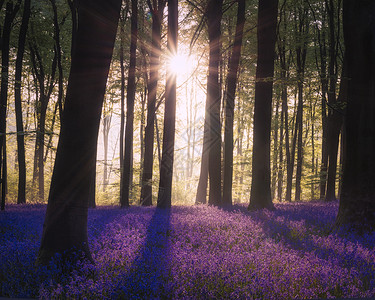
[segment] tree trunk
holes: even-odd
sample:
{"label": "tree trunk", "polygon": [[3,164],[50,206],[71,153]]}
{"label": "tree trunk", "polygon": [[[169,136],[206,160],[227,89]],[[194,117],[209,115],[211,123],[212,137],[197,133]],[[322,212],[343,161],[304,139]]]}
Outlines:
{"label": "tree trunk", "polygon": [[21,86],[22,78],[22,68],[26,37],[30,15],[31,10],[30,5],[31,0],[25,0],[23,13],[18,42],[17,56],[16,60],[15,75],[15,113],[16,117],[17,139],[17,153],[19,177],[18,185],[18,189],[17,204],[26,203],[26,171],[25,154],[24,131],[23,121],[22,106]]}
{"label": "tree trunk", "polygon": [[270,185],[271,181],[270,158],[270,143],[272,104],[273,78],[274,72],[274,58],[276,38],[276,33],[278,10],[278,0],[259,0],[258,11],[258,24],[257,28],[258,52],[256,75],[254,113],[253,140],[252,175],[252,181],[250,199],[248,210],[255,210],[264,208],[271,209],[274,207],[272,202]]}
{"label": "tree trunk", "polygon": [[131,185],[132,160],[133,150],[133,134],[134,112],[134,107],[136,87],[135,77],[136,75],[136,55],[138,32],[138,0],[132,0],[131,31],[130,59],[129,68],[127,90],[127,106],[126,117],[125,140],[125,148],[123,160],[124,164],[123,167],[123,171],[121,179],[121,197],[120,199],[121,207],[129,207],[129,200]]}
{"label": "tree trunk", "polygon": [[[55,52],[57,56],[58,79],[58,96],[57,101],[58,103],[60,120],[61,120],[63,108],[63,91],[64,93],[63,81],[64,77],[62,63],[62,53],[60,42],[60,27],[58,21],[57,9],[56,4],[56,0],[50,0],[51,2],[54,14],[54,32],[55,48]],[[65,22],[65,18],[64,16],[63,22]]]}
{"label": "tree trunk", "polygon": [[348,98],[345,124],[346,138],[346,157],[343,176],[342,191],[337,219],[335,224],[336,230],[352,230],[362,233],[367,231],[372,232],[375,228],[375,145],[374,141],[375,123],[375,59],[373,54],[375,50],[375,33],[374,29],[375,5],[374,1],[366,1],[344,0],[344,38],[348,70]]}
{"label": "tree trunk", "polygon": [[240,59],[244,24],[245,22],[245,0],[239,0],[238,2],[236,30],[232,54],[229,63],[229,68],[227,78],[225,100],[225,121],[224,144],[224,170],[223,193],[223,205],[232,205],[232,195],[233,173],[233,127],[235,98],[235,94],[237,82],[238,68]]}
{"label": "tree trunk", "polygon": [[296,8],[295,13],[295,27],[297,42],[296,53],[297,75],[298,83],[297,81],[298,99],[297,113],[296,120],[297,142],[297,155],[296,174],[296,178],[295,201],[300,201],[302,192],[301,185],[302,176],[303,156],[303,101],[304,103],[303,94],[304,76],[305,70],[305,66],[307,51],[307,35],[309,31],[308,15],[308,11],[305,5],[301,8]]}
{"label": "tree trunk", "polygon": [[105,192],[108,184],[108,149],[109,145],[108,143],[110,127],[112,117],[111,112],[108,112],[106,116],[103,117],[103,129],[102,127],[103,139],[104,154],[103,163],[103,185],[102,189],[104,193]]}
{"label": "tree trunk", "polygon": [[[164,123],[163,140],[162,157],[160,169],[160,176],[157,206],[163,208],[167,208],[171,207],[172,180],[173,176],[174,147],[175,137],[176,102],[176,75],[167,70],[167,76],[165,96],[165,106]],[[168,39],[167,43],[168,51],[171,56],[177,55],[178,29],[178,0],[168,0]]]}
{"label": "tree trunk", "polygon": [[147,118],[147,122],[145,130],[145,139],[144,144],[145,148],[144,157],[144,163],[142,175],[141,199],[140,203],[144,206],[148,206],[152,205],[152,184],[153,162],[154,131],[155,115],[155,109],[159,76],[159,72],[158,72],[160,61],[159,63],[161,48],[161,31],[164,7],[165,7],[165,0],[158,0],[158,7],[150,8],[152,15],[152,42],[150,64],[150,80],[148,85]]}
{"label": "tree trunk", "polygon": [[206,99],[205,110],[205,118],[203,131],[202,152],[201,160],[200,173],[198,184],[196,197],[195,204],[206,204],[207,200],[208,175],[208,164],[209,142],[209,118],[210,118],[208,110],[208,102]]}
{"label": "tree trunk", "polygon": [[57,53],[55,47],[55,53],[51,67],[51,74],[48,78],[48,82],[46,82],[46,75],[44,70],[45,66],[36,43],[30,43],[30,53],[32,65],[34,73],[36,89],[39,84],[39,100],[35,104],[36,117],[37,121],[35,148],[34,170],[33,175],[33,184],[38,178],[38,201],[44,201],[44,159],[45,129],[46,115],[49,101],[53,90],[57,65]]}
{"label": "tree trunk", "polygon": [[[339,101],[340,95],[336,100],[337,70],[337,45],[335,27],[335,21],[336,17],[334,13],[334,7],[333,0],[326,0],[325,3],[328,13],[329,27],[329,81],[328,102],[329,106],[328,113],[328,120],[327,124],[328,136],[327,146],[328,150],[328,162],[327,183],[327,187],[325,201],[332,201],[336,200],[336,190],[337,160],[339,140],[339,136],[342,124],[341,110]],[[345,63],[344,61],[342,72],[342,79],[340,87],[341,97],[345,97],[343,93],[346,88],[345,71]]]}
{"label": "tree trunk", "polygon": [[120,132],[119,143],[120,143],[119,147],[120,169],[120,205],[122,205],[123,193],[122,183],[122,179],[124,175],[124,155],[125,121],[125,85],[126,87],[125,78],[124,47],[125,39],[125,28],[124,30],[125,22],[125,14],[122,9],[120,20],[120,45],[119,54],[120,66],[121,82],[120,111],[121,109],[120,116]]}
{"label": "tree trunk", "polygon": [[6,152],[5,148],[6,146],[6,123],[8,99],[9,66],[10,44],[10,35],[13,21],[15,17],[20,5],[20,1],[18,1],[14,7],[12,1],[8,1],[6,4],[6,9],[3,29],[2,33],[1,50],[1,73],[0,96],[0,168],[4,171],[1,174],[1,191],[2,189],[1,198],[1,210],[5,210],[5,206],[6,176],[6,158],[4,155]]}
{"label": "tree trunk", "polygon": [[209,183],[209,198],[208,203],[214,205],[221,205],[221,137],[220,107],[221,95],[219,80],[219,65],[221,58],[221,34],[222,0],[209,0],[207,7],[208,36],[209,40],[209,68],[207,82],[207,97],[209,112],[209,128],[208,132],[209,136],[208,161]]}
{"label": "tree trunk", "polygon": [[[88,203],[92,171],[95,167],[97,143],[101,111],[114,43],[121,4],[120,0],[103,1],[82,0],[79,4],[78,16],[80,25],[77,32],[64,110],[60,135],[44,225],[42,239],[37,261],[40,264],[47,264],[55,253],[60,253],[68,256],[74,252],[82,252],[86,258],[91,259],[87,238],[87,223]],[[74,260],[81,257],[69,257]]]}

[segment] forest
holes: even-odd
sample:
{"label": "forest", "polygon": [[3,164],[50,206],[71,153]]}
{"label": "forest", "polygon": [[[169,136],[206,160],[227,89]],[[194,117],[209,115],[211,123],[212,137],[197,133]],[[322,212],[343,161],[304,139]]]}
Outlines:
{"label": "forest", "polygon": [[214,299],[263,299],[375,297],[375,5],[374,1],[330,0],[0,0],[1,71],[0,100],[0,297],[99,299]]}

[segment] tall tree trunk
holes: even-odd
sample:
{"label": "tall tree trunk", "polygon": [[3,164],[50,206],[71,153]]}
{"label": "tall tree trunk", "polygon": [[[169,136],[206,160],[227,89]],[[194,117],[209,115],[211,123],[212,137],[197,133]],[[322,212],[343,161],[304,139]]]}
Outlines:
{"label": "tall tree trunk", "polygon": [[336,188],[337,166],[337,158],[338,154],[339,142],[340,133],[343,127],[344,115],[342,107],[344,106],[347,101],[348,84],[347,69],[347,64],[345,56],[344,59],[343,66],[340,84],[340,89],[339,94],[334,104],[330,109],[332,115],[330,116],[329,120],[328,135],[329,139],[328,143],[329,161],[327,179],[327,184],[326,201],[332,201],[336,200]]}
{"label": "tall tree trunk", "polygon": [[302,176],[303,156],[303,107],[304,97],[303,91],[304,79],[305,67],[307,51],[307,35],[309,31],[308,14],[307,8],[304,3],[303,8],[297,8],[295,12],[296,18],[295,22],[295,26],[297,41],[296,53],[297,75],[298,80],[297,84],[298,96],[298,101],[296,121],[297,141],[297,155],[296,174],[296,178],[295,201],[300,201],[302,192],[301,185]]}
{"label": "tall tree trunk", "polygon": [[235,94],[237,82],[238,68],[240,59],[244,24],[245,22],[245,0],[239,0],[238,2],[236,30],[232,54],[229,63],[229,68],[227,78],[225,100],[225,121],[224,144],[224,170],[223,193],[223,205],[232,205],[232,195],[233,173],[233,127],[235,98]]}
{"label": "tall tree trunk", "polygon": [[119,148],[120,166],[120,205],[122,205],[123,194],[122,182],[124,174],[124,155],[125,121],[125,89],[126,85],[125,80],[125,68],[124,55],[125,31],[124,27],[125,25],[125,12],[122,10],[119,24],[120,28],[120,43],[119,56],[120,64],[121,82],[120,111],[121,109],[120,116],[120,138],[119,136],[120,142]]}
{"label": "tall tree trunk", "polygon": [[[55,48],[55,52],[57,56],[58,79],[58,96],[57,101],[58,103],[60,120],[61,120],[63,108],[63,81],[64,77],[62,63],[62,53],[60,41],[60,27],[58,21],[58,16],[57,11],[56,0],[50,0],[51,2],[54,14],[54,32]],[[65,22],[65,18],[64,16],[63,22]]]}
{"label": "tall tree trunk", "polygon": [[37,178],[38,180],[38,201],[43,201],[44,197],[44,159],[45,129],[46,115],[49,101],[53,90],[57,65],[57,53],[55,47],[55,54],[52,62],[51,73],[46,83],[45,65],[43,64],[43,60],[40,54],[37,44],[34,42],[30,44],[30,54],[35,80],[35,85],[39,87],[39,100],[35,104],[36,117],[37,121],[36,129],[35,154],[33,178],[34,184]]}
{"label": "tall tree trunk", "polygon": [[274,121],[273,132],[273,144],[272,163],[271,184],[271,199],[274,199],[276,194],[276,188],[278,169],[278,161],[279,155],[278,157],[279,143],[279,111],[280,101],[281,100],[277,99],[275,101],[276,103]]}
{"label": "tall tree trunk", "polygon": [[[342,125],[342,121],[339,100],[336,96],[337,74],[337,50],[338,46],[335,28],[335,20],[336,18],[334,12],[335,6],[332,0],[325,0],[325,2],[328,14],[329,26],[329,81],[328,102],[329,106],[328,111],[328,141],[327,139],[328,157],[327,186],[325,201],[331,201],[336,200],[336,186],[337,160],[340,130]],[[344,74],[345,70],[345,63],[344,61],[342,72],[342,85],[340,88],[346,89],[345,78],[346,74]],[[343,92],[340,97],[343,97]]]}
{"label": "tall tree trunk", "polygon": [[258,24],[257,28],[258,52],[256,75],[254,113],[253,140],[252,175],[252,181],[250,199],[248,209],[253,210],[265,208],[269,209],[273,209],[270,186],[271,182],[270,159],[270,143],[272,104],[273,81],[274,69],[274,58],[276,38],[276,33],[278,10],[278,0],[259,0],[258,11]]}
{"label": "tall tree trunk", "polygon": [[210,119],[208,108],[208,102],[206,98],[205,111],[205,118],[203,131],[202,152],[201,160],[200,173],[197,190],[195,204],[206,204],[207,200],[208,175],[208,164],[209,142],[209,117]]}
{"label": "tall tree trunk", "polygon": [[371,1],[344,0],[344,38],[348,71],[348,95],[345,125],[346,137],[346,158],[344,168],[342,188],[338,215],[336,221],[336,229],[350,229],[362,233],[367,231],[372,232],[375,228],[375,146],[374,140],[375,124],[375,58],[373,54],[375,50],[375,33],[374,29],[375,11],[375,2]]}
{"label": "tall tree trunk", "polygon": [[10,35],[13,21],[15,17],[20,5],[20,0],[14,6],[11,0],[6,3],[6,9],[3,29],[2,33],[1,50],[1,73],[0,96],[0,167],[3,171],[1,173],[1,210],[5,209],[6,181],[6,157],[3,155],[7,153],[5,149],[6,145],[6,123],[8,99],[9,66],[10,44]]}
{"label": "tall tree trunk", "polygon": [[150,80],[148,85],[147,118],[147,122],[145,130],[145,139],[144,144],[145,148],[144,157],[144,162],[142,176],[141,199],[141,204],[145,206],[152,205],[152,185],[153,163],[154,130],[155,118],[155,109],[159,76],[159,72],[158,72],[160,61],[159,63],[161,48],[161,31],[164,7],[165,7],[166,0],[158,0],[158,4],[157,7],[150,7],[152,14],[152,42],[150,64]]}
{"label": "tall tree trunk", "polygon": [[207,82],[207,97],[209,112],[209,128],[208,132],[209,136],[208,162],[209,182],[209,199],[208,203],[214,205],[222,205],[221,194],[221,132],[220,109],[221,93],[219,81],[219,64],[221,60],[221,36],[222,0],[209,0],[207,7],[208,36],[209,40],[209,68]]}
{"label": "tall tree trunk", "polygon": [[[176,75],[167,70],[167,76],[165,96],[165,106],[164,123],[163,140],[162,157],[160,169],[160,176],[157,206],[163,208],[167,208],[171,207],[172,180],[173,176],[174,147],[175,137],[176,101]],[[168,0],[168,39],[167,43],[168,51],[171,56],[177,55],[178,29],[178,0]]]}
{"label": "tall tree trunk", "polygon": [[87,258],[91,259],[87,238],[87,224],[88,198],[90,190],[92,169],[95,168],[97,143],[101,111],[114,43],[121,4],[121,0],[109,0],[105,1],[95,0],[81,0],[79,4],[78,15],[80,25],[77,32],[65,104],[58,147],[52,179],[41,244],[37,260],[38,264],[47,264],[55,253],[59,253],[69,255],[70,251],[81,251]]}
{"label": "tall tree trunk", "polygon": [[104,154],[103,163],[103,191],[104,193],[106,189],[108,184],[108,149],[109,145],[108,143],[110,127],[112,117],[111,112],[110,113],[109,111],[107,115],[103,117],[103,129],[102,127],[103,139]]}
{"label": "tall tree trunk", "polygon": [[22,71],[23,59],[25,47],[26,37],[30,15],[31,12],[30,5],[31,0],[25,0],[22,19],[18,41],[18,45],[16,62],[15,73],[15,113],[16,117],[17,139],[17,155],[19,174],[17,204],[26,203],[26,171],[25,154],[24,131],[23,121],[22,106],[21,86],[22,78]]}
{"label": "tall tree trunk", "polygon": [[126,118],[125,141],[125,148],[123,160],[124,164],[121,180],[121,197],[120,199],[121,207],[129,207],[129,200],[131,185],[132,162],[133,148],[133,139],[134,107],[136,87],[135,77],[136,75],[136,55],[138,32],[138,0],[132,0],[131,32],[130,58],[127,91],[127,105]]}

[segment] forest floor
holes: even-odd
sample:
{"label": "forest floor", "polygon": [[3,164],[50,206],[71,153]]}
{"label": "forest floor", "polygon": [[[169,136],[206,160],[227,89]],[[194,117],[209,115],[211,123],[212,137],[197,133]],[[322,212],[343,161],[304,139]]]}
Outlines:
{"label": "forest floor", "polygon": [[168,210],[158,209],[154,207],[132,207],[126,210],[115,207],[101,207],[90,209],[88,222],[89,242],[95,265],[82,262],[71,274],[66,274],[57,257],[48,267],[36,268],[35,261],[40,242],[45,206],[26,205],[22,206],[10,205],[0,215],[0,297],[99,299],[159,299],[250,299],[337,298],[375,297],[375,234],[360,237],[353,234],[337,235],[330,233],[338,208],[338,203],[311,202],[307,203],[277,204],[275,211],[248,212],[245,206],[238,205],[230,209],[224,209],[208,206],[178,206]]}

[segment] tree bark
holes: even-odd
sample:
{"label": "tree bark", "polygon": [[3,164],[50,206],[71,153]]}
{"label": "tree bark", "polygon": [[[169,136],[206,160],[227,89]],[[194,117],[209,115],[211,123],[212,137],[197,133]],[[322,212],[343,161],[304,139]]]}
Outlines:
{"label": "tree bark", "polygon": [[152,185],[153,163],[154,130],[155,120],[155,109],[159,76],[159,71],[158,73],[161,48],[161,32],[163,13],[166,2],[166,0],[158,0],[158,4],[157,7],[149,7],[152,13],[152,40],[150,66],[150,78],[148,86],[147,113],[147,121],[145,131],[145,139],[144,144],[145,148],[144,157],[144,162],[142,176],[141,199],[140,201],[143,206],[148,206],[152,205]]}
{"label": "tree bark", "polygon": [[209,198],[208,203],[212,205],[222,205],[221,188],[221,130],[220,111],[221,91],[219,81],[219,65],[221,58],[221,30],[222,8],[223,0],[209,0],[206,13],[207,17],[209,45],[209,68],[207,82],[207,95],[209,119],[209,128],[208,132],[209,136],[208,157],[209,189]]}
{"label": "tree bark", "polygon": [[258,25],[257,29],[258,49],[258,53],[256,73],[254,114],[253,140],[252,175],[252,181],[250,199],[248,210],[255,210],[265,208],[270,209],[274,208],[272,201],[270,183],[271,185],[270,154],[270,143],[272,104],[273,78],[274,72],[274,63],[278,9],[278,0],[259,0],[258,11]]}
{"label": "tree bark", "polygon": [[16,117],[17,139],[17,155],[19,176],[18,183],[18,189],[17,204],[26,203],[26,169],[25,154],[24,131],[22,109],[21,83],[22,81],[22,71],[23,59],[25,48],[26,37],[30,15],[31,12],[30,5],[31,0],[25,0],[22,19],[19,36],[16,62],[15,73],[15,113]]}
{"label": "tree bark", "polygon": [[[44,224],[41,244],[37,260],[38,264],[47,264],[56,252],[68,256],[74,252],[81,252],[86,258],[91,259],[87,238],[87,226],[88,198],[90,190],[92,170],[95,168],[97,143],[101,112],[105,90],[115,39],[121,4],[121,0],[81,0],[79,4],[78,12],[79,24],[72,61],[59,141]],[[69,257],[76,260],[81,257]]]}
{"label": "tree bark", "polygon": [[225,121],[224,144],[224,165],[223,198],[223,205],[232,205],[232,195],[233,173],[233,128],[234,114],[235,96],[239,63],[241,54],[243,31],[245,20],[245,0],[239,0],[238,2],[236,30],[232,54],[229,63],[229,67],[227,78],[225,100]]}
{"label": "tree bark", "polygon": [[5,209],[6,181],[6,157],[3,155],[6,154],[6,123],[8,100],[9,65],[10,45],[10,35],[12,27],[12,24],[20,5],[20,0],[14,6],[11,0],[6,3],[6,9],[3,29],[2,33],[1,50],[1,73],[0,96],[0,167],[3,171],[1,173],[1,210]]}
{"label": "tree bark", "polygon": [[344,167],[342,189],[338,214],[335,226],[336,230],[352,230],[362,233],[367,231],[372,232],[375,228],[375,145],[374,141],[375,127],[375,51],[375,3],[371,1],[344,0],[344,16],[343,20],[344,30],[344,39],[348,70],[348,98],[345,124],[346,138],[346,158]]}
{"label": "tree bark", "polygon": [[[175,133],[176,109],[176,75],[167,70],[167,76],[165,96],[165,108],[164,121],[163,140],[162,157],[160,169],[160,176],[157,206],[163,208],[167,208],[171,207],[172,182],[173,174],[174,151]],[[177,55],[178,29],[178,0],[168,0],[168,39],[167,43],[168,51],[171,56]]]}
{"label": "tree bark", "polygon": [[126,117],[125,140],[125,148],[123,160],[124,164],[121,180],[121,200],[120,198],[121,207],[129,207],[129,200],[131,185],[132,160],[133,150],[133,139],[134,107],[136,87],[135,77],[136,75],[136,55],[138,32],[138,0],[132,0],[131,31],[130,59],[129,68],[127,90],[127,106]]}
{"label": "tree bark", "polygon": [[197,190],[195,204],[206,204],[207,200],[208,175],[208,166],[209,132],[209,118],[210,118],[208,110],[208,102],[206,98],[205,111],[205,118],[203,131],[203,138],[202,153],[201,160],[200,173]]}
{"label": "tree bark", "polygon": [[295,12],[296,17],[295,24],[297,43],[296,51],[297,75],[298,83],[297,81],[298,99],[297,113],[296,120],[297,142],[297,153],[296,176],[295,201],[300,201],[301,199],[302,188],[301,187],[302,174],[303,158],[303,107],[304,97],[303,90],[306,58],[307,52],[307,35],[309,31],[308,16],[308,11],[306,7],[301,8],[297,8]]}

